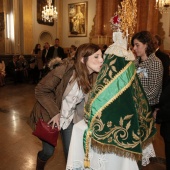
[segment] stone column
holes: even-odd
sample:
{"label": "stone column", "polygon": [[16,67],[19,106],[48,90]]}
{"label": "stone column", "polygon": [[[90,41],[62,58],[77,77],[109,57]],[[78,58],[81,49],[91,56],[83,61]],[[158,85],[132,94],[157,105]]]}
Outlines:
{"label": "stone column", "polygon": [[150,31],[152,30],[153,23],[153,19],[154,15],[153,17],[154,13],[153,9],[155,2],[153,1],[149,1],[148,4],[148,9],[147,7],[148,11],[147,22],[148,20],[147,25],[147,30]]}
{"label": "stone column", "polygon": [[57,26],[57,32],[56,30],[57,34],[56,32],[57,36],[56,37],[60,39],[60,45],[62,45],[62,31],[63,27],[62,29],[62,24],[58,24],[61,23],[62,23],[63,17],[63,12],[62,8],[63,10],[63,5],[62,1],[58,0],[57,3],[56,7],[57,5],[57,10],[58,14],[57,23],[56,22]]}
{"label": "stone column", "polygon": [[156,9],[155,8],[156,3],[155,2],[157,1],[149,1],[148,8],[148,17],[147,22],[148,20],[147,25],[147,30],[153,33],[154,34],[156,34],[158,29],[158,12],[160,12]]}
{"label": "stone column", "polygon": [[102,33],[102,24],[103,24],[102,20],[103,16],[102,18],[103,11],[102,10],[103,3],[103,0],[96,0],[96,10],[95,23],[94,30],[95,36],[101,35]]}
{"label": "stone column", "polygon": [[138,31],[142,31],[147,29],[147,22],[150,22],[146,19],[148,19],[148,1],[150,0],[146,0],[144,1],[138,0],[137,3],[137,13],[138,19],[137,21]]}

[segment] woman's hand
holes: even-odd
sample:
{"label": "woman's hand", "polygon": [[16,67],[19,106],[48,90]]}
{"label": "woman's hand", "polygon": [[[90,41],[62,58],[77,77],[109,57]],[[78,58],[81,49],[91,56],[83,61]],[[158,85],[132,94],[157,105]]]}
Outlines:
{"label": "woman's hand", "polygon": [[48,123],[49,124],[53,123],[52,124],[52,129],[56,126],[57,126],[59,131],[60,129],[60,114],[55,115]]}

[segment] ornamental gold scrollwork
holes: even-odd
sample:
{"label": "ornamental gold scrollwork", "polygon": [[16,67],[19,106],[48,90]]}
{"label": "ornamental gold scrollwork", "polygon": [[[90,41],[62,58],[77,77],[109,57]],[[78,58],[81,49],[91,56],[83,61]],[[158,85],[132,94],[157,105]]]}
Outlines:
{"label": "ornamental gold scrollwork", "polygon": [[[146,100],[144,100],[144,96],[142,95],[144,95],[141,88],[140,89],[139,83],[137,79],[138,78],[135,78],[133,84],[132,82],[132,86],[134,90],[134,94],[133,98],[135,105],[135,109],[136,107],[139,118],[140,130],[142,141],[145,141],[151,133],[153,126],[153,124],[154,122],[148,107],[150,105],[148,105]],[[149,126],[148,124],[149,122]]]}
{"label": "ornamental gold scrollwork", "polygon": [[[135,134],[133,130],[132,134],[130,134],[129,130],[131,126],[131,119],[133,115],[129,114],[131,115],[127,115],[123,118],[121,117],[118,125],[114,125],[114,127],[112,127],[112,124],[114,124],[110,121],[105,125],[100,118],[97,117],[95,121],[94,122],[92,131],[92,135],[98,140],[96,141],[106,140],[107,138],[108,143],[111,143],[113,140],[118,146],[126,148],[135,148],[140,142],[138,134]],[[105,126],[109,127],[109,131],[105,132],[105,133],[101,135],[100,136],[98,132],[103,131],[103,130],[105,127]],[[129,135],[132,136],[132,140],[127,142]]]}

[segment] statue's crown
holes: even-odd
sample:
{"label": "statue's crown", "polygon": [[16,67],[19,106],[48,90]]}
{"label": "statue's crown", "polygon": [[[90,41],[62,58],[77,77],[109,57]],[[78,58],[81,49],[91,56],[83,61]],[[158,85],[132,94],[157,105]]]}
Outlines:
{"label": "statue's crown", "polygon": [[111,26],[114,32],[120,31],[124,34],[122,35],[128,37],[130,34],[130,38],[134,33],[136,24],[137,16],[137,9],[136,0],[123,0],[121,3],[121,7],[119,4],[118,6],[118,10],[110,20]]}
{"label": "statue's crown", "polygon": [[112,16],[110,20],[111,26],[111,27],[113,30],[114,31],[119,31],[121,26],[121,24],[120,26],[121,20],[117,13],[117,11],[113,17]]}

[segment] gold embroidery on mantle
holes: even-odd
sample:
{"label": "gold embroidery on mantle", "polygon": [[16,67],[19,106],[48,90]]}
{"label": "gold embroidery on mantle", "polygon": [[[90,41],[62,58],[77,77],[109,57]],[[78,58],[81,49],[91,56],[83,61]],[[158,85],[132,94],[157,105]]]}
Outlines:
{"label": "gold embroidery on mantle", "polygon": [[[135,147],[143,142],[142,145],[144,147],[148,145],[153,139],[153,136],[152,138],[148,138],[151,132],[154,123],[152,118],[148,118],[151,113],[152,112],[147,112],[148,109],[146,100],[143,100],[143,94],[136,78],[135,79],[136,71],[135,73],[128,84],[110,101],[103,107],[99,110],[93,118],[92,121],[90,128],[93,135],[97,140],[96,141],[93,137],[92,140],[92,147],[95,148],[101,152],[105,153],[106,152],[113,152],[121,156],[126,156],[136,160],[140,160],[141,158],[141,154],[125,150],[127,148],[135,148]],[[112,121],[108,121],[106,125],[105,125],[100,118],[101,118],[102,114],[102,110],[119,97],[131,84],[135,92],[133,98],[136,104],[137,111],[139,115],[138,119],[141,125],[137,131],[137,133],[136,134],[133,130],[131,134],[128,131],[131,126],[131,122],[130,119],[131,119],[133,115],[131,114],[126,115],[125,117],[121,117],[117,125],[111,126],[113,125]],[[106,126],[111,129],[102,135],[100,135],[95,132],[95,128],[98,132],[103,130],[105,126]],[[118,146],[115,146],[107,144],[103,144],[99,141],[107,139],[109,144],[110,143],[111,143],[113,139],[114,141],[117,145]],[[131,143],[126,143],[122,142],[127,139],[129,135],[131,135],[132,139],[133,139]],[[145,121],[150,122],[149,127],[144,124]],[[140,140],[144,135],[145,137],[142,141]],[[122,132],[121,135],[117,136],[119,132]],[[147,113],[144,116],[143,113]],[[119,140],[118,136],[119,138],[120,136],[120,142]]]}
{"label": "gold embroidery on mantle", "polygon": [[[95,101],[98,97],[104,90],[108,88],[108,86],[112,83],[122,74],[123,74],[124,71],[128,69],[127,68],[133,63],[131,62],[130,62],[121,70],[120,70],[118,74],[116,74],[113,78],[112,75],[108,75],[112,77],[107,78],[107,79],[108,80],[104,79],[104,84],[107,82],[107,84],[105,85],[100,84],[98,86],[97,82],[100,80],[97,80],[95,88],[93,88],[91,92],[89,94],[89,98],[91,98],[91,100],[88,100],[87,104],[85,104],[89,106],[88,110],[91,110],[91,107],[93,103],[93,101]],[[106,105],[104,106],[106,107],[100,107],[102,108],[98,111],[99,113],[106,108],[109,104],[110,103],[117,99],[131,84],[131,83],[133,80],[136,74],[136,71],[134,75],[133,76],[133,77],[129,83],[120,91],[119,92],[118,94],[114,96],[110,102]],[[87,112],[85,108],[84,110],[85,114],[89,116],[90,116],[90,112]],[[90,97],[92,92],[95,97],[95,98]],[[106,70],[108,70],[107,66],[106,68]],[[113,58],[115,56],[113,55],[112,55]],[[108,66],[109,68],[110,66],[110,65]],[[98,114],[97,112],[96,116]],[[109,55],[110,56],[111,58],[111,55]],[[104,75],[103,73],[102,75]]]}

